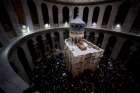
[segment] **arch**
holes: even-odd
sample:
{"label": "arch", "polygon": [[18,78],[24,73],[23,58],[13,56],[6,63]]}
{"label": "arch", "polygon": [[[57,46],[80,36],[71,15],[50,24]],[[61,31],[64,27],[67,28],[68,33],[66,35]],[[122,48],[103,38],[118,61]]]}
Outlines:
{"label": "arch", "polygon": [[66,40],[69,36],[69,30],[67,30],[63,31],[64,40],[65,38]]}
{"label": "arch", "polygon": [[100,8],[99,7],[95,7],[93,14],[92,20],[92,24],[93,22],[97,23],[99,14]]}
{"label": "arch", "polygon": [[102,42],[104,37],[104,34],[103,33],[99,33],[99,37],[98,37],[96,45],[97,44],[100,48],[102,46]]}
{"label": "arch", "polygon": [[74,10],[74,14],[73,18],[76,18],[77,17],[79,12],[79,8],[77,7],[75,7]]}
{"label": "arch", "polygon": [[63,23],[68,22],[69,22],[69,8],[67,7],[63,7]]}
{"label": "arch", "polygon": [[[130,50],[134,52],[129,53],[129,55],[127,61],[125,63],[126,63],[126,66],[130,72],[131,71],[133,74],[135,78],[136,81],[139,81],[140,76],[138,74],[140,70],[140,63],[139,63],[140,62],[140,58],[139,55],[140,55],[140,45],[137,46],[133,45],[134,48],[135,48],[135,50]],[[127,63],[126,63],[127,62]]]}
{"label": "arch", "polygon": [[128,14],[128,9],[129,11],[130,6],[129,2],[126,0],[123,2],[125,3],[122,3],[119,7],[119,11],[118,9],[117,15],[115,19],[115,23],[113,24],[119,24],[123,25],[125,19],[127,14]]}
{"label": "arch", "polygon": [[31,16],[32,20],[34,24],[39,24],[37,11],[36,6],[33,0],[27,0],[27,2]]}
{"label": "arch", "polygon": [[6,32],[11,32],[11,34],[9,35],[16,36],[16,31],[15,33],[14,27],[12,23],[8,14],[4,5],[4,3],[2,0],[0,4],[0,9],[1,13],[0,14],[0,22],[6,33],[9,34]]}
{"label": "arch", "polygon": [[29,65],[29,63],[25,55],[24,50],[20,47],[18,47],[17,50],[17,55],[19,60],[23,66],[25,71],[29,77],[30,79],[31,77],[31,71],[32,71]]}
{"label": "arch", "polygon": [[[24,17],[26,17],[22,6],[22,2],[19,0],[13,0],[15,1],[11,3],[13,3],[13,7],[16,13],[16,14],[19,24],[26,24],[26,18]],[[21,16],[21,14],[22,14],[22,15]]]}
{"label": "arch", "polygon": [[90,42],[94,43],[95,37],[95,33],[93,32],[89,32],[88,38],[88,42],[89,40]]}
{"label": "arch", "polygon": [[115,44],[117,41],[116,37],[114,36],[110,36],[109,40],[105,49],[104,55],[109,58],[111,54]]}
{"label": "arch", "polygon": [[129,54],[131,50],[130,51],[130,47],[134,44],[129,40],[126,40],[123,45],[119,54],[118,58],[119,58],[123,61],[127,59],[128,59]]}
{"label": "arch", "polygon": [[110,5],[108,5],[105,10],[104,17],[103,18],[102,25],[105,26],[107,25],[109,20],[112,8],[112,6]]}
{"label": "arch", "polygon": [[85,7],[83,13],[83,20],[86,24],[88,22],[88,18],[89,8],[87,7]]}
{"label": "arch", "polygon": [[54,24],[58,24],[58,10],[57,6],[54,5],[52,8],[53,16],[53,20]]}
{"label": "arch", "polygon": [[55,35],[54,39],[55,38],[54,40],[59,42],[59,32],[54,32],[54,37]]}
{"label": "arch", "polygon": [[48,24],[49,23],[49,19],[48,8],[46,4],[42,3],[41,6],[43,17],[44,24]]}

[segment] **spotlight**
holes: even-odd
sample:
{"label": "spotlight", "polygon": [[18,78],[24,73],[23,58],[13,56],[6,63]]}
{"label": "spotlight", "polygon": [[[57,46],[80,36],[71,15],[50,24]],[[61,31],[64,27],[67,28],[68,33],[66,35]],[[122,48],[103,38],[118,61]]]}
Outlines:
{"label": "spotlight", "polygon": [[117,23],[116,28],[120,28],[121,27],[119,23],[118,25]]}
{"label": "spotlight", "polygon": [[92,25],[93,27],[97,27],[95,26],[97,25],[94,21]]}
{"label": "spotlight", "polygon": [[45,24],[45,28],[48,29],[46,28],[50,28],[50,24]]}
{"label": "spotlight", "polygon": [[68,27],[69,26],[68,22],[65,22],[64,25],[64,27]]}
{"label": "spotlight", "polygon": [[22,29],[26,29],[26,25],[22,25]]}
{"label": "spotlight", "polygon": [[119,24],[117,24],[114,29],[114,30],[119,31],[121,30],[121,25]]}
{"label": "spotlight", "polygon": [[23,35],[24,35],[30,32],[29,27],[25,25],[22,25],[22,26],[21,30]]}

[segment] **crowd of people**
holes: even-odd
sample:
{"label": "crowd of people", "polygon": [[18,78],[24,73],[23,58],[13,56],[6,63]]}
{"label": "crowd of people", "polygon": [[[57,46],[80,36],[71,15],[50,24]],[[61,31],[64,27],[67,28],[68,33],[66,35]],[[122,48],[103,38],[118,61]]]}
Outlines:
{"label": "crowd of people", "polygon": [[103,58],[102,57],[101,63],[100,61],[99,68],[94,72],[92,72],[87,70],[78,77],[73,78],[72,73],[67,70],[66,65],[64,61],[64,56],[61,52],[60,54],[48,56],[48,57],[43,59],[41,62],[35,63],[35,66],[33,72],[31,73],[32,75],[31,82],[32,82],[29,88],[24,91],[23,93],[138,93],[137,91],[139,87],[139,86],[133,77],[132,73],[127,70],[124,64],[122,64],[122,62],[118,60],[116,61],[111,60],[113,59]]}

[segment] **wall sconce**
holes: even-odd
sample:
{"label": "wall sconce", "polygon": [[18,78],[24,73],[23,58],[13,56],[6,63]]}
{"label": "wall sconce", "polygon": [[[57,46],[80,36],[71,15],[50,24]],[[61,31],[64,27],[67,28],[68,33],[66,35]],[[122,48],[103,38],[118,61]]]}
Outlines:
{"label": "wall sconce", "polygon": [[69,27],[69,26],[68,22],[65,22],[64,25],[64,27]]}
{"label": "wall sconce", "polygon": [[92,27],[96,27],[98,25],[94,22],[93,21]]}
{"label": "wall sconce", "polygon": [[28,26],[24,25],[22,25],[21,30],[23,35],[28,34],[30,31]]}
{"label": "wall sconce", "polygon": [[45,24],[44,27],[47,28],[45,29],[50,28],[50,24]]}
{"label": "wall sconce", "polygon": [[114,30],[119,31],[121,30],[121,25],[119,24],[117,24],[114,29]]}

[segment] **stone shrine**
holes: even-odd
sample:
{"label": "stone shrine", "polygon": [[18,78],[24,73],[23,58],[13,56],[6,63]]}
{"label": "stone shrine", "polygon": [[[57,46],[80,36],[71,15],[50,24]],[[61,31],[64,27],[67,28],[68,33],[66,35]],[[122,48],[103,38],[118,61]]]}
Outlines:
{"label": "stone shrine", "polygon": [[86,25],[85,22],[82,21],[80,17],[76,17],[75,19],[70,22],[70,29],[69,38],[67,39],[65,39],[65,58],[67,66],[69,71],[71,71],[74,77],[77,76],[79,76],[83,71],[88,69],[89,70],[94,71],[96,68],[100,60],[103,55],[103,49],[102,49],[88,41],[84,39],[84,29]]}

